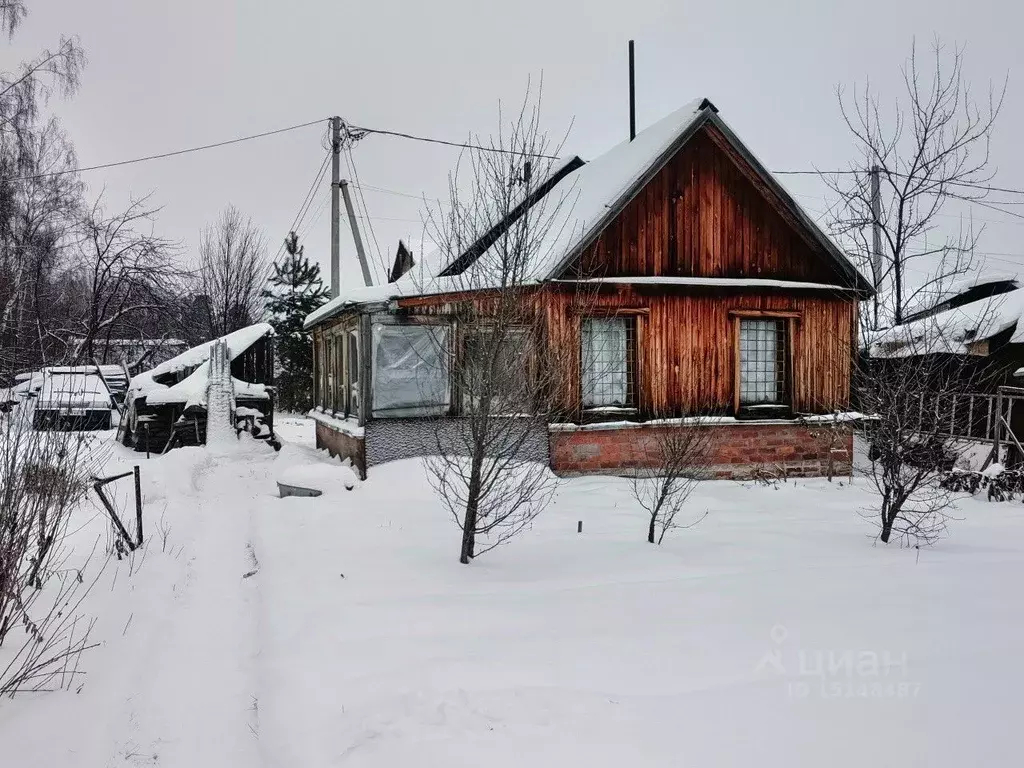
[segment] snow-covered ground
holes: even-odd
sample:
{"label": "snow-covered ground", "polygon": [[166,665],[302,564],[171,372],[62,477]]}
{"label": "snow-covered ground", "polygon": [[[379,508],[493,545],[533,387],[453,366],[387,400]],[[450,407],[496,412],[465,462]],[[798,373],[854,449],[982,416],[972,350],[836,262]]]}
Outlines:
{"label": "snow-covered ground", "polygon": [[[728,482],[704,483],[690,502],[694,517],[711,512],[697,528],[670,534],[660,549],[645,543],[646,525],[623,480],[593,477],[568,481],[530,532],[468,566],[458,564],[459,532],[433,500],[418,461],[381,466],[351,492],[339,482],[318,498],[277,498],[275,479],[289,467],[326,460],[311,448],[311,422],[287,418],[278,425],[286,444],[280,454],[251,441],[224,455],[188,447],[148,461],[115,445],[107,469],[142,464],[149,543],[144,555],[110,566],[86,606],[100,618],[94,635],[104,644],[82,659],[88,675],[80,692],[38,694],[0,703],[0,762],[14,766],[164,766],[172,768],[279,766],[795,766],[923,766],[1014,765],[1020,762],[1016,729],[1024,683],[1024,611],[1014,591],[1024,582],[1024,507],[965,499],[947,541],[920,553],[873,544],[873,528],[857,514],[870,499],[858,485],[806,480],[773,488]],[[78,542],[106,538],[106,524],[94,509],[80,513]]]}

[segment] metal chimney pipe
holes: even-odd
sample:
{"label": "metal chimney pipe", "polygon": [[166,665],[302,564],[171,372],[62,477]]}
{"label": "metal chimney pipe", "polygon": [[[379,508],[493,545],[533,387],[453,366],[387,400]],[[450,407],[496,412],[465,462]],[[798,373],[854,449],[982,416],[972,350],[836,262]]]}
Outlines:
{"label": "metal chimney pipe", "polygon": [[629,112],[630,128],[629,137],[631,141],[636,137],[635,94],[635,78],[634,55],[634,41],[629,39],[628,46],[629,86]]}

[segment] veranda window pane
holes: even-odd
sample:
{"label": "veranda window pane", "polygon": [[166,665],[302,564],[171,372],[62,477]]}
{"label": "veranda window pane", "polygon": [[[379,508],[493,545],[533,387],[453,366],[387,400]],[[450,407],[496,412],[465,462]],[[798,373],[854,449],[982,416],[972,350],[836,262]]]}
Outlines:
{"label": "veranda window pane", "polygon": [[447,360],[448,356],[448,328],[440,326],[394,325],[375,325],[373,331],[373,396],[372,409],[375,416],[418,416],[439,415],[447,412],[450,400]]}
{"label": "veranda window pane", "polygon": [[534,393],[531,386],[530,345],[528,330],[518,328],[504,329],[499,343],[497,334],[490,328],[469,328],[466,333],[460,383],[464,390],[464,407],[469,408],[478,405],[482,394],[487,391],[492,397],[492,412],[503,414],[524,413],[531,412],[533,408],[532,401]]}
{"label": "veranda window pane", "polygon": [[631,325],[627,318],[590,318],[583,321],[581,338],[582,350],[582,394],[584,407],[605,407],[610,406],[627,407],[631,405],[631,394],[629,363],[629,340]]}
{"label": "veranda window pane", "polygon": [[787,325],[785,320],[767,319],[741,319],[740,324],[739,354],[740,376],[740,404],[745,405],[785,404],[787,395]]}

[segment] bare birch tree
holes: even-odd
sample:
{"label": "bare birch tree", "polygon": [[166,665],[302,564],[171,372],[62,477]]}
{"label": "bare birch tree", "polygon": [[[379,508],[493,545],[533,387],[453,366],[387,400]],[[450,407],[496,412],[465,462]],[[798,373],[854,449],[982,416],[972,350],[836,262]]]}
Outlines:
{"label": "bare birch tree", "polygon": [[197,290],[205,299],[209,337],[221,336],[257,322],[263,314],[263,301],[262,294],[270,269],[265,237],[256,225],[233,206],[229,206],[215,223],[202,231],[200,241],[200,259]]}
{"label": "bare birch tree", "polygon": [[[849,98],[840,86],[837,93],[842,114],[859,156],[846,173],[825,175],[826,182],[839,199],[830,228],[866,270],[877,271],[876,284],[886,287],[875,300],[872,327],[902,323],[910,309],[947,289],[956,278],[972,270],[980,230],[968,218],[951,227],[942,219],[959,200],[984,204],[994,172],[990,164],[990,140],[1006,92],[990,86],[986,98],[979,104],[963,72],[963,48],[948,49],[937,39],[928,58],[919,56],[916,43],[902,69],[904,94],[895,100],[891,114],[883,105],[882,97],[869,86],[854,89]],[[908,283],[908,270],[921,269],[929,275],[913,288]]]}
{"label": "bare birch tree", "polygon": [[436,492],[463,532],[459,562],[466,563],[525,530],[550,501],[557,482],[546,464],[546,423],[558,407],[556,395],[564,367],[555,357],[557,347],[547,341],[543,318],[546,290],[536,287],[537,266],[565,212],[565,199],[539,195],[556,166],[548,158],[559,150],[540,129],[539,102],[528,97],[512,121],[489,140],[475,139],[484,149],[470,150],[449,178],[449,206],[432,213],[429,224],[443,260],[450,265],[441,279],[449,292],[469,296],[449,306],[454,328],[451,417],[435,421],[436,454],[425,461]]}

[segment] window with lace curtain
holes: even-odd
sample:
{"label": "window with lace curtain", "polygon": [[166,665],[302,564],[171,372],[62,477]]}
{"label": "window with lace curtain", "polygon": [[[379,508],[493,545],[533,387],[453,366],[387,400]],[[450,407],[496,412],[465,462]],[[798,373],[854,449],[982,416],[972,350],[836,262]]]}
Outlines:
{"label": "window with lace curtain", "polygon": [[741,318],[739,328],[739,406],[748,408],[760,406],[783,406],[789,404],[789,322],[783,318]]}
{"label": "window with lace curtain", "polygon": [[584,318],[581,325],[581,378],[582,404],[584,408],[632,408],[636,406],[635,387],[635,351],[636,321],[633,317],[613,316]]}

